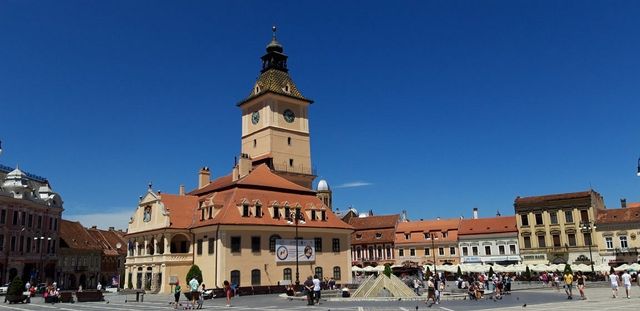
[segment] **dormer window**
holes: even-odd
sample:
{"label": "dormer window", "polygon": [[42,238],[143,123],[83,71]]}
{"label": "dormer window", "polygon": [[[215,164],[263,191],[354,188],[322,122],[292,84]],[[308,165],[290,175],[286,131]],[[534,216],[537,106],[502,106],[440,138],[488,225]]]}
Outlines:
{"label": "dormer window", "polygon": [[356,239],[359,240],[362,238],[362,234],[356,234]]}
{"label": "dormer window", "polygon": [[205,218],[205,209],[203,208],[201,208],[201,216],[200,220],[203,221]]}
{"label": "dormer window", "polygon": [[376,233],[375,236],[376,239],[380,239],[382,237],[382,233]]}
{"label": "dormer window", "polygon": [[291,93],[291,88],[290,84],[287,83],[282,89],[284,92],[288,94]]}
{"label": "dormer window", "polygon": [[213,212],[212,214],[213,208],[214,207],[210,206],[208,208],[208,219],[212,219],[213,217]]}
{"label": "dormer window", "polygon": [[262,209],[260,204],[256,204],[255,207],[255,217],[262,217]]}
{"label": "dormer window", "polygon": [[291,219],[292,217],[291,218],[290,208],[286,206],[285,205],[284,211],[284,215],[286,219]]}
{"label": "dormer window", "polygon": [[243,204],[243,211],[242,216],[245,217],[249,217],[250,212],[249,207],[249,205],[247,204]]}
{"label": "dormer window", "polygon": [[326,211],[322,210],[321,213],[321,219],[322,221],[326,221],[327,219],[326,215]]}
{"label": "dormer window", "polygon": [[316,212],[317,211],[313,210],[311,212],[311,220],[315,220],[313,221],[317,220],[317,217]]}
{"label": "dormer window", "polygon": [[443,238],[447,238],[448,237],[448,233],[449,232],[446,231],[442,232],[442,236]]}
{"label": "dormer window", "polygon": [[256,94],[260,93],[261,89],[259,85],[257,83],[254,88],[254,94]]}
{"label": "dormer window", "polygon": [[279,219],[280,217],[280,211],[278,206],[274,206],[273,209],[273,218],[275,219]]}
{"label": "dormer window", "polygon": [[410,233],[405,233],[405,240],[409,240],[410,238]]}
{"label": "dormer window", "polygon": [[426,232],[422,234],[424,234],[424,239],[429,240],[430,238],[430,234]]}

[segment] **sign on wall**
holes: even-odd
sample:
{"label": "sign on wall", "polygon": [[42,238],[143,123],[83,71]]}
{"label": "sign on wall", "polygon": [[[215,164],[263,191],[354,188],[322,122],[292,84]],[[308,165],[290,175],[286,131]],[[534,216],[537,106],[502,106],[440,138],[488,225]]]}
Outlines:
{"label": "sign on wall", "polygon": [[315,240],[298,240],[296,249],[296,240],[292,239],[277,239],[276,242],[276,262],[296,262],[296,250],[297,248],[298,262],[311,262],[315,261]]}

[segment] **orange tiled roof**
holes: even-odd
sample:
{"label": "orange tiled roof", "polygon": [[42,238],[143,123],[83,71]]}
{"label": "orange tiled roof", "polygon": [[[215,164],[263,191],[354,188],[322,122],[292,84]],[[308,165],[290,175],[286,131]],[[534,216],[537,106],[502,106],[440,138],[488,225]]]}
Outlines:
{"label": "orange tiled roof", "polygon": [[629,208],[633,208],[640,207],[640,202],[630,202],[632,203],[628,203],[627,206]]}
{"label": "orange tiled roof", "polygon": [[[126,255],[126,246],[127,244],[121,235],[115,231],[111,230],[103,230],[90,228],[86,230],[96,239],[96,240],[101,247],[105,255],[113,256],[122,255]],[[119,249],[116,247],[118,242],[121,244]]]}
{"label": "orange tiled roof", "polygon": [[[390,243],[394,242],[395,238],[395,228],[384,228],[382,229],[358,230],[351,234],[351,243],[354,245],[368,244],[377,243]],[[380,238],[377,238],[376,234],[381,234]]]}
{"label": "orange tiled roof", "polygon": [[358,217],[354,217],[349,220],[349,224],[353,226],[357,230],[373,229],[382,228],[395,228],[400,216],[396,214],[397,215],[382,215],[376,216]]}
{"label": "orange tiled roof", "polygon": [[60,224],[60,237],[67,246],[72,249],[93,250],[100,250],[102,249],[95,238],[88,232],[88,230],[81,225],[80,222],[75,222],[61,219]]}
{"label": "orange tiled roof", "polygon": [[460,227],[458,234],[461,236],[468,235],[499,233],[518,232],[515,216],[502,216],[500,217],[469,219],[465,219],[461,220]]}
{"label": "orange tiled roof", "polygon": [[640,204],[634,203],[627,205],[627,208],[607,209],[602,209],[598,211],[597,218],[597,224],[608,224],[627,223],[631,222],[636,223],[640,222]]}
{"label": "orange tiled roof", "polygon": [[196,189],[188,193],[190,195],[199,195],[212,192],[217,190],[231,186],[234,184],[231,173],[230,175],[223,176],[218,178],[210,183],[206,186],[200,189]]}
{"label": "orange tiled roof", "polygon": [[[410,243],[411,244],[424,243],[432,241],[425,239],[424,233],[435,233],[437,238],[434,243],[445,243],[456,242],[458,237],[458,229],[460,225],[460,219],[454,218],[455,219],[435,220],[404,222],[400,222],[397,227],[395,243],[398,244]],[[443,232],[447,232],[447,237],[443,237]],[[405,234],[411,234],[407,240]]]}
{"label": "orange tiled roof", "polygon": [[538,196],[518,197],[515,200],[515,204],[544,202],[551,201],[568,199],[583,198],[587,198],[591,196],[592,190],[587,191],[568,193],[554,194]]}
{"label": "orange tiled roof", "polygon": [[187,195],[182,196],[162,193],[160,199],[169,214],[170,220],[170,227],[184,229],[191,227],[196,219],[196,210],[198,207],[199,199],[197,196]]}

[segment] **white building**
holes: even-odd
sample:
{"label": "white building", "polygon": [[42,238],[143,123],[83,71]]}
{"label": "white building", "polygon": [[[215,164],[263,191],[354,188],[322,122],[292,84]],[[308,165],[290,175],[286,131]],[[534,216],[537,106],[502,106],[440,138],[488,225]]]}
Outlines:
{"label": "white building", "polygon": [[461,263],[468,264],[476,263],[480,264],[495,263],[503,265],[516,264],[522,261],[520,254],[518,243],[518,233],[515,216],[507,216],[487,218],[477,218],[477,211],[474,210],[474,219],[462,219],[458,235]]}

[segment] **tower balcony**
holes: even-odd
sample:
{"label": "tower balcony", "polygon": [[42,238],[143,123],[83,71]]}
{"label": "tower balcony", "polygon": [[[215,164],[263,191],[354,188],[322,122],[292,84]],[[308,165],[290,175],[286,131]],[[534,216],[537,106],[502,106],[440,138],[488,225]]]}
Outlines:
{"label": "tower balcony", "polygon": [[284,164],[278,164],[274,163],[273,166],[273,170],[277,172],[283,173],[298,174],[310,175],[317,176],[317,170],[311,167],[309,167],[301,165],[294,165],[292,166]]}

